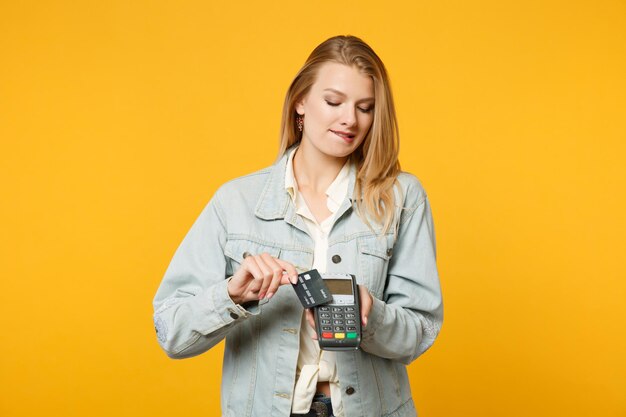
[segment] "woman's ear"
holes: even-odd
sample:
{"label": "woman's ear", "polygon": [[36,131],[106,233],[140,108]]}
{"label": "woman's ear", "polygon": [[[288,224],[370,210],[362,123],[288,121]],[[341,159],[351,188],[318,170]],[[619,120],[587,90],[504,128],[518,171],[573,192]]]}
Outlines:
{"label": "woman's ear", "polygon": [[304,115],[305,111],[304,110],[305,98],[302,98],[296,103],[295,108],[296,112],[300,115]]}

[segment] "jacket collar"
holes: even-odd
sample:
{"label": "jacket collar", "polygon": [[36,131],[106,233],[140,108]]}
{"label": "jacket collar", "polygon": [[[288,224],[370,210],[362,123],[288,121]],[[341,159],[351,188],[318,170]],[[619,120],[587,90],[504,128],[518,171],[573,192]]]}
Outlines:
{"label": "jacket collar", "polygon": [[[288,157],[294,150],[296,146],[292,146],[270,169],[270,173],[265,183],[255,209],[255,215],[260,218],[265,220],[288,219],[295,223],[296,214],[295,209],[288,192],[285,188],[285,176],[287,165]],[[349,164],[349,181],[346,196],[336,215],[337,219],[347,211],[352,205],[356,174],[356,170],[353,164]]]}

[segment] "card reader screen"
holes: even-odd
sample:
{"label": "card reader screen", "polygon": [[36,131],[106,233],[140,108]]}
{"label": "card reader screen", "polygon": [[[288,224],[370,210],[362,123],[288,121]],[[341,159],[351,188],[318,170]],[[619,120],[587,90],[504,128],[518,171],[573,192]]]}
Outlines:
{"label": "card reader screen", "polygon": [[324,281],[332,294],[339,295],[353,295],[352,288],[352,284],[351,280],[347,279],[325,279]]}

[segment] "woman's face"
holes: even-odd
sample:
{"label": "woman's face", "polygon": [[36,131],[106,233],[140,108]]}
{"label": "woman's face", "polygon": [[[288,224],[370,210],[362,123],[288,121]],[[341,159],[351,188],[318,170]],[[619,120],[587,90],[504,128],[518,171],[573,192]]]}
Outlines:
{"label": "woman's face", "polygon": [[296,106],[296,110],[299,114],[304,116],[303,141],[307,141],[309,145],[325,155],[342,158],[349,155],[360,146],[369,130],[373,121],[374,109],[374,88],[372,79],[368,76],[360,73],[356,68],[337,63],[330,62],[324,64],[319,68],[316,80],[305,97]]}

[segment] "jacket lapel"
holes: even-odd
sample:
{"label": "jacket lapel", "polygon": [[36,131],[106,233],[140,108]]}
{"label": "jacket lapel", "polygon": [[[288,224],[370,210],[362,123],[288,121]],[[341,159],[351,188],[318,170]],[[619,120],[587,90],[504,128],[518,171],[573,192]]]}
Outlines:
{"label": "jacket lapel", "polygon": [[[293,146],[271,167],[270,174],[265,183],[255,209],[255,214],[258,218],[269,221],[283,219],[289,224],[308,234],[308,229],[302,218],[297,214],[294,206],[285,187],[285,177],[287,162],[289,155],[293,150]],[[349,181],[346,196],[336,214],[336,220],[343,216],[346,212],[352,208],[356,174],[355,166],[351,163],[349,167]]]}

